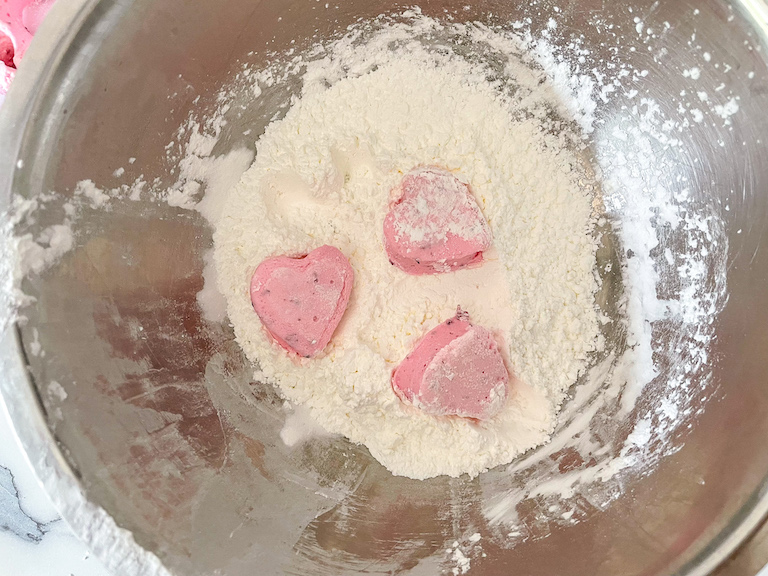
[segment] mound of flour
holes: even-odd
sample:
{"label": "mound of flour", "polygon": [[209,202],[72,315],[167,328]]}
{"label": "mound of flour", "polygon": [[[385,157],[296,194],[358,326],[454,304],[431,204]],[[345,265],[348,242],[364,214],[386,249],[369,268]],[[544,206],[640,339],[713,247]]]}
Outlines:
{"label": "mound of flour", "polygon": [[[304,92],[283,118],[272,123],[258,142],[255,162],[228,196],[214,236],[217,277],[238,342],[257,367],[257,379],[277,385],[285,399],[304,408],[321,428],[362,444],[393,473],[419,479],[440,475],[476,475],[548,440],[566,391],[585,368],[588,354],[598,346],[598,312],[594,304],[596,244],[592,232],[592,198],[577,183],[585,177],[558,133],[544,129],[542,119],[521,112],[518,103],[487,81],[484,72],[462,58],[413,46],[394,51],[377,49],[375,41],[312,63],[304,76]],[[401,403],[390,388],[391,372],[425,333],[454,314],[458,305],[470,313],[473,321],[495,332],[514,375],[509,401],[499,416],[480,425],[463,419],[435,419]],[[494,243],[482,267],[436,276],[409,276],[390,264],[384,251],[382,226],[392,190],[407,171],[422,165],[442,165],[469,184],[492,229]],[[250,304],[248,284],[257,265],[271,255],[305,253],[324,244],[336,246],[348,257],[356,275],[349,307],[330,345],[317,358],[297,361],[270,340]],[[526,99],[530,111],[535,92]]]}

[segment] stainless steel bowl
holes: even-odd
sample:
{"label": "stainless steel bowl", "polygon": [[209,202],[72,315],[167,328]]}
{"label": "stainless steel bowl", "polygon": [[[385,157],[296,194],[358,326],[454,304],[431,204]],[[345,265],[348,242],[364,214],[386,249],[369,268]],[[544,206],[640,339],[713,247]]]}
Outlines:
{"label": "stainless steel bowl", "polygon": [[[276,392],[251,380],[248,366],[227,326],[205,322],[195,302],[202,285],[203,252],[211,246],[211,231],[202,217],[155,202],[117,203],[110,212],[89,212],[79,225],[76,247],[51,271],[26,278],[23,289],[38,300],[23,311],[27,321],[5,331],[2,342],[2,399],[37,473],[69,523],[117,573],[144,575],[163,571],[144,548],[176,574],[437,574],[456,567],[444,547],[476,530],[486,535],[481,552],[472,557],[471,574],[699,575],[712,573],[751,574],[768,559],[760,534],[722,565],[752,535],[768,512],[768,260],[765,235],[768,222],[768,7],[763,0],[740,0],[604,2],[600,0],[521,2],[428,0],[421,5],[427,15],[508,23],[528,16],[541,29],[557,7],[560,32],[584,34],[584,45],[600,55],[605,30],[587,24],[597,16],[624,34],[624,59],[638,69],[650,69],[650,92],[668,116],[676,115],[675,96],[689,85],[681,72],[695,64],[691,38],[732,64],[707,70],[699,87],[713,93],[722,84],[742,96],[728,134],[714,122],[691,131],[678,161],[686,164],[696,201],[721,219],[728,241],[728,302],[716,320],[716,339],[710,351],[712,380],[692,383],[706,389],[692,409],[705,408],[677,433],[679,449],[650,468],[627,477],[608,503],[581,502],[577,522],[566,525],[545,521],[535,497],[520,503],[516,511],[527,530],[526,538],[509,540],[484,514],[484,506],[502,490],[522,485],[536,454],[475,480],[439,478],[423,482],[393,477],[362,448],[340,439],[319,439],[290,450],[277,437],[284,417]],[[224,0],[204,3],[181,0],[60,0],[35,40],[0,115],[0,202],[7,208],[12,194],[30,197],[53,189],[65,199],[80,179],[90,178],[102,186],[118,185],[112,171],[124,165],[129,175],[168,185],[175,179],[164,148],[192,109],[204,114],[241,62],[264,63],[271,52],[307,46],[313,38],[335,36],[356,20],[396,9],[398,3],[372,0],[341,3],[329,12],[314,0]],[[611,120],[626,117],[627,97],[618,96],[597,110],[602,120],[591,140],[598,143],[612,140]],[[650,48],[635,30],[634,14],[647,25],[673,24]],[[217,153],[253,143],[233,129],[221,140]],[[241,119],[258,133],[274,110],[255,110]],[[64,388],[68,400],[60,403],[47,392],[52,379]],[[46,356],[29,354],[38,338]],[[661,64],[653,59],[655,49],[667,51]],[[563,460],[547,459],[556,474]],[[116,527],[132,531],[138,546]],[[37,226],[53,217],[42,210]],[[664,387],[664,370],[655,385]]]}

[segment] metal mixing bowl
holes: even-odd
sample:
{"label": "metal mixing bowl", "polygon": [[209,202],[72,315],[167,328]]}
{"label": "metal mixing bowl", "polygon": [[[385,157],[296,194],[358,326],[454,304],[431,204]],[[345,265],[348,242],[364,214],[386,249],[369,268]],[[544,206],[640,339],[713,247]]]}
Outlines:
{"label": "metal mixing bowl", "polygon": [[[158,569],[131,540],[117,534],[116,525],[131,531],[137,542],[177,574],[437,574],[453,568],[444,547],[476,530],[484,534],[482,553],[473,556],[470,574],[589,575],[709,574],[754,533],[768,511],[768,256],[765,237],[768,220],[768,6],[761,0],[674,0],[627,3],[581,0],[528,2],[428,0],[421,5],[426,15],[510,22],[527,17],[541,29],[557,7],[559,29],[585,35],[585,46],[600,55],[602,32],[584,23],[596,15],[626,31],[623,57],[637,68],[651,70],[651,93],[667,115],[675,116],[675,96],[689,85],[681,72],[696,63],[690,39],[727,59],[731,66],[709,67],[698,86],[714,93],[722,83],[742,97],[727,134],[714,122],[691,131],[680,158],[697,201],[718,215],[728,239],[728,302],[716,320],[711,380],[691,383],[708,391],[696,400],[704,410],[678,432],[679,449],[645,472],[626,477],[609,502],[581,501],[576,523],[549,522],[534,498],[516,509],[527,534],[512,541],[489,521],[484,506],[502,490],[521,485],[536,453],[475,480],[438,478],[422,482],[392,476],[363,449],[338,438],[317,439],[291,450],[277,437],[285,416],[273,389],[251,382],[250,371],[228,327],[203,321],[196,302],[212,231],[200,215],[155,202],[117,203],[111,211],[89,212],[79,225],[76,247],[53,270],[26,279],[24,289],[38,301],[23,311],[26,320],[3,334],[1,396],[35,469],[67,521],[105,563],[119,573],[147,575]],[[267,49],[279,51],[342,32],[352,21],[396,9],[394,1],[344,1],[330,11],[314,0],[221,0],[213,3],[176,0],[60,0],[35,40],[0,115],[0,201],[6,208],[13,193],[29,197],[54,189],[66,197],[80,179],[90,178],[102,186],[118,185],[112,171],[124,165],[129,175],[170,184],[174,179],[164,148],[191,110],[215,106],[216,93],[242,62],[266,62]],[[753,574],[768,558],[759,535],[720,571],[724,574]],[[601,107],[593,143],[614,139],[611,120],[627,115],[621,95]],[[634,33],[633,14],[653,26],[673,25],[653,48],[666,50],[663,64],[657,63],[642,36]],[[233,128],[221,141],[217,153],[254,143]],[[258,133],[274,110],[261,110],[239,120]],[[57,402],[47,388],[54,379],[66,390],[67,402]],[[28,354],[38,340],[47,355]],[[557,470],[563,460],[546,459]]]}

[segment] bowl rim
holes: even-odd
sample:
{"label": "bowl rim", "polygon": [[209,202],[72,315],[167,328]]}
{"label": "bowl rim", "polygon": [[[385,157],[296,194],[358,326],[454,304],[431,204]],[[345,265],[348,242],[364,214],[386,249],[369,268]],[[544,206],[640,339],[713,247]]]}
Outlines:
{"label": "bowl rim", "polygon": [[[67,525],[111,573],[129,576],[172,576],[157,557],[137,544],[129,531],[121,528],[105,510],[87,499],[82,485],[63,455],[54,435],[46,423],[40,399],[28,370],[18,325],[11,319],[4,318],[12,311],[2,310],[0,321],[0,413],[4,412],[10,423],[13,437],[8,440],[20,446],[38,481]],[[24,65],[20,67],[0,110],[0,213],[4,218],[9,213],[17,179],[24,166],[20,156],[27,133],[27,128],[47,89],[54,85],[63,60],[99,33],[95,24],[105,19],[114,18],[133,4],[133,0],[62,0],[54,4],[44,20],[24,56]],[[12,258],[12,241],[3,235],[0,239],[0,258]]]}
{"label": "bowl rim", "polygon": [[[41,403],[26,365],[25,356],[18,326],[11,322],[0,325],[0,411],[7,413],[15,437],[9,440],[20,445],[39,482],[65,522],[111,572],[128,576],[171,576],[158,558],[137,544],[129,531],[119,527],[107,512],[87,499],[82,484],[64,457],[55,437],[46,423]],[[25,54],[24,61],[0,110],[0,213],[6,215],[10,209],[16,180],[23,167],[20,157],[29,123],[47,90],[54,86],[63,62],[69,54],[92,41],[99,42],[97,23],[117,18],[134,4],[134,0],[59,0],[52,8]],[[716,535],[690,560],[674,573],[678,576],[706,576],[731,557],[752,537],[768,517],[768,475],[721,531]],[[768,38],[768,0],[735,0],[752,19],[752,24],[763,29]],[[0,257],[8,257],[5,246],[0,245]]]}

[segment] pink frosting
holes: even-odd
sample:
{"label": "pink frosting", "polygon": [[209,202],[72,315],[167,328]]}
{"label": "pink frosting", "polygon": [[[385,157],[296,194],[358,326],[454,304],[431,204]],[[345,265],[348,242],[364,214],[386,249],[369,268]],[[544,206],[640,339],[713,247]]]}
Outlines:
{"label": "pink frosting", "polygon": [[271,258],[261,263],[252,277],[250,288],[251,302],[266,330],[282,347],[303,357],[311,357],[325,348],[330,341],[347,307],[354,279],[354,273],[347,259],[339,249],[327,245],[316,249],[305,256],[297,258],[282,256]]}
{"label": "pink frosting", "polygon": [[468,187],[448,171],[434,167],[417,168],[406,174],[395,193],[397,197],[384,221],[384,238],[385,248],[391,262],[408,274],[417,275],[443,273],[473,265],[482,262],[483,252],[491,246],[491,233],[488,224]]}
{"label": "pink frosting", "polygon": [[482,327],[471,324],[467,314],[460,311],[457,316],[445,322],[426,334],[393,373],[392,383],[394,391],[403,401],[414,404],[426,413],[437,416],[457,416],[482,420],[490,419],[502,408],[507,398],[510,378],[498,346],[491,332]]}

